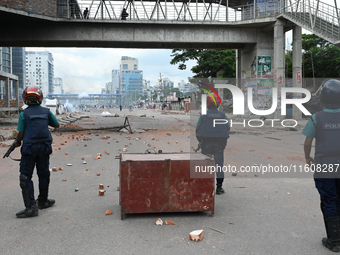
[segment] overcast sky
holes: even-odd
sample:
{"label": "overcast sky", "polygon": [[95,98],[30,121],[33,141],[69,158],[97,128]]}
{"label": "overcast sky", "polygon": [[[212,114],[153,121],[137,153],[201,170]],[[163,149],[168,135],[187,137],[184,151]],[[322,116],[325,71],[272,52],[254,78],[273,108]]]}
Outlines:
{"label": "overcast sky", "polygon": [[95,48],[26,48],[26,51],[48,51],[52,53],[54,60],[54,77],[59,77],[63,79],[64,88],[65,92],[74,93],[78,94],[83,92],[92,93],[101,93],[101,88],[105,87],[106,83],[111,82],[111,71],[114,69],[119,69],[119,62],[122,56],[127,56],[137,58],[139,62],[139,69],[143,71],[143,79],[151,81],[151,85],[155,85],[161,72],[163,78],[166,77],[175,82],[175,87],[182,80],[188,83],[188,77],[192,77],[193,73],[189,70],[196,63],[191,60],[186,71],[179,70],[177,65],[170,64],[172,50],[148,49],[117,49]]}

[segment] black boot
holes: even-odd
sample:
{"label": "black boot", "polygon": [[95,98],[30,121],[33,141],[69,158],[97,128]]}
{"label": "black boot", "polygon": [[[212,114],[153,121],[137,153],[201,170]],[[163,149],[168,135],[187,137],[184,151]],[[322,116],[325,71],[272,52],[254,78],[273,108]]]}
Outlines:
{"label": "black boot", "polygon": [[43,209],[48,208],[54,205],[55,204],[55,200],[53,199],[47,199],[47,197],[40,197],[39,195],[38,200],[38,207],[39,209]]}
{"label": "black boot", "polygon": [[222,187],[222,183],[217,183],[216,194],[219,195],[224,193],[225,192],[223,188]]}
{"label": "black boot", "polygon": [[38,216],[38,209],[36,205],[36,201],[30,201],[30,205],[23,210],[17,213],[16,215],[18,218],[22,218],[33,217]]}
{"label": "black boot", "polygon": [[[38,216],[38,210],[36,205],[36,201],[34,200],[31,200],[31,196],[30,192],[34,193],[32,192],[34,191],[30,191],[28,188],[27,182],[29,181],[29,178],[25,175],[21,173],[19,178],[20,182],[20,186],[22,191],[22,195],[25,207],[25,209],[17,213],[16,216],[19,218],[24,218]],[[34,195],[33,198],[34,199]]]}
{"label": "black boot", "polygon": [[335,217],[333,217],[325,218],[325,225],[327,234],[327,238],[323,238],[322,241],[323,245],[329,249],[334,252],[340,252],[340,240],[339,221],[339,217],[337,216]]}

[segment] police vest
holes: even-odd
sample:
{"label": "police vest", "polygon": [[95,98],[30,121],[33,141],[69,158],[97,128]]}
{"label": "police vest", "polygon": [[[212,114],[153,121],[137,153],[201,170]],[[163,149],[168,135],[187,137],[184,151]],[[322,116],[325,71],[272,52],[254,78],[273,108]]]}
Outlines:
{"label": "police vest", "polygon": [[197,136],[200,137],[222,138],[228,139],[229,135],[226,124],[221,124],[221,122],[215,121],[215,128],[214,125],[214,119],[220,119],[225,120],[225,114],[215,109],[210,109],[212,110],[207,110],[207,114],[203,117],[202,123],[197,133]]}
{"label": "police vest", "polygon": [[48,128],[49,118],[49,109],[47,108],[40,107],[34,108],[30,108],[30,107],[24,110],[25,122],[25,128],[23,140],[24,143],[29,143],[52,142],[52,138],[51,133],[50,133]]}
{"label": "police vest", "polygon": [[316,118],[316,132],[315,157],[329,156],[336,155],[340,155],[340,113],[333,113],[322,111],[315,114]]}

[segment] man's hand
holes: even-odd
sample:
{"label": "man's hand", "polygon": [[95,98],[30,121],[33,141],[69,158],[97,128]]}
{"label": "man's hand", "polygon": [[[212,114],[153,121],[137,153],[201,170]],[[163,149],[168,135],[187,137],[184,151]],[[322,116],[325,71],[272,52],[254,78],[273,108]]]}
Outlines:
{"label": "man's hand", "polygon": [[313,138],[306,137],[304,144],[304,152],[305,156],[306,164],[311,165],[313,161],[313,158],[310,157],[311,150]]}
{"label": "man's hand", "polygon": [[21,145],[21,141],[17,141],[17,140],[12,144],[16,147],[20,147]]}
{"label": "man's hand", "polygon": [[313,159],[314,158],[310,157],[306,159],[306,164],[310,165],[309,166],[313,163]]}

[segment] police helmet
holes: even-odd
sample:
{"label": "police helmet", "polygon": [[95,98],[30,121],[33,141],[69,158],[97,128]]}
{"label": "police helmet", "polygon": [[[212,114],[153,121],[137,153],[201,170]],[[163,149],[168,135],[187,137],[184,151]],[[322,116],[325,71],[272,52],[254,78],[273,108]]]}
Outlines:
{"label": "police helmet", "polygon": [[36,86],[27,86],[23,92],[22,96],[25,104],[30,105],[34,105],[41,104],[43,99],[43,94],[40,88]]}
{"label": "police helmet", "polygon": [[209,95],[208,94],[207,101],[207,106],[208,108],[212,107],[216,107],[216,108],[220,106],[220,103],[219,99],[215,93],[212,93],[212,95],[214,98],[214,99]]}
{"label": "police helmet", "polygon": [[326,80],[320,87],[321,87],[320,97],[320,101],[324,107],[330,108],[332,109],[336,109],[340,108],[340,80],[331,79],[330,80]]}

